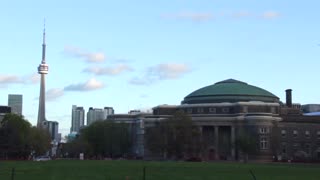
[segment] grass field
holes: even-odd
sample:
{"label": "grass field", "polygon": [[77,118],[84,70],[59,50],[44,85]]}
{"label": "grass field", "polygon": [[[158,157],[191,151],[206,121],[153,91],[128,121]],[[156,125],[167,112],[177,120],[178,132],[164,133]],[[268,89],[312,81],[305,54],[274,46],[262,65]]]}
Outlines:
{"label": "grass field", "polygon": [[17,161],[0,161],[0,180],[12,180],[12,168],[15,168],[14,180],[127,180],[143,180],[143,170],[145,166],[145,179],[148,180],[243,180],[254,180],[253,176],[250,174],[250,170],[253,172],[257,180],[293,180],[297,179],[310,180],[320,180],[320,165],[292,164],[258,164],[228,163],[188,162],[156,162],[134,161],[120,161],[116,160],[110,161],[91,161],[69,160],[55,160],[45,162]]}

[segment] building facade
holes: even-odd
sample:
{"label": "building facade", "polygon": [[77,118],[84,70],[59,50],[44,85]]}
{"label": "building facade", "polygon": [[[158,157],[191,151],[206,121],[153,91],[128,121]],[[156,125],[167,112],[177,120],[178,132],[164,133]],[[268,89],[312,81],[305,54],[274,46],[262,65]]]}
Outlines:
{"label": "building facade", "polygon": [[207,145],[205,151],[200,155],[202,159],[209,160],[240,160],[244,158],[244,154],[239,146],[236,142],[245,135],[252,137],[255,143],[255,152],[250,155],[250,159],[263,160],[270,160],[274,159],[283,160],[320,160],[320,116],[304,116],[301,109],[301,105],[292,103],[292,90],[286,90],[286,103],[281,102],[279,98],[273,94],[261,88],[237,80],[229,79],[199,89],[191,93],[184,98],[180,105],[161,105],[153,108],[153,114],[144,114],[112,115],[108,118],[120,122],[132,122],[134,151],[139,156],[146,158],[150,155],[144,141],[146,134],[144,134],[146,128],[155,126],[156,122],[170,118],[177,110],[183,111],[189,115],[194,123],[200,130],[202,139]]}
{"label": "building facade", "polygon": [[23,95],[17,94],[9,94],[8,97],[8,106],[12,108],[11,109],[12,113],[19,114],[17,115],[22,115],[23,101]]}
{"label": "building facade", "polygon": [[59,125],[60,124],[56,121],[46,121],[45,120],[44,125],[43,127],[48,130],[49,133],[51,137],[51,140],[54,142],[59,142],[60,140],[58,139],[60,139],[58,131]]}
{"label": "building facade", "polygon": [[78,107],[75,105],[73,105],[72,108],[72,113],[71,126],[70,133],[74,132],[78,133],[80,130],[84,125],[85,111],[83,107]]}
{"label": "building facade", "polygon": [[0,123],[6,114],[11,113],[11,107],[7,106],[0,106]]}
{"label": "building facade", "polygon": [[90,107],[87,113],[87,125],[89,125],[97,121],[99,121],[106,120],[109,114],[110,115],[114,114],[114,111],[112,107],[104,107],[103,109],[99,108],[96,108]]}

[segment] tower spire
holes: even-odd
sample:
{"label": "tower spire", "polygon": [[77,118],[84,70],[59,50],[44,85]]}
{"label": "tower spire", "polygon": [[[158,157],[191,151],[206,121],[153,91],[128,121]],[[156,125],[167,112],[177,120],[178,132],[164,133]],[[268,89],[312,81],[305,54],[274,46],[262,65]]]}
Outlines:
{"label": "tower spire", "polygon": [[43,37],[42,52],[42,63],[45,64],[46,47],[45,38],[45,20],[44,18],[44,22]]}

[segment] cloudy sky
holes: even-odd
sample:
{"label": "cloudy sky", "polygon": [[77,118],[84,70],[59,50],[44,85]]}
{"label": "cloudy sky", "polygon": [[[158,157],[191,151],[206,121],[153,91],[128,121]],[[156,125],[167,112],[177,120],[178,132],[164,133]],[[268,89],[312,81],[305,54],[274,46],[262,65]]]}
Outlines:
{"label": "cloudy sky", "polygon": [[149,109],[160,104],[179,104],[186,95],[197,89],[225,79],[234,78],[268,90],[284,100],[284,89],[293,88],[293,101],[304,104],[309,103],[320,103],[319,86],[320,27],[319,23],[320,15],[320,1],[314,0],[297,1],[285,0],[126,0],[67,0],[44,1],[32,0],[1,0],[0,5],[0,20],[1,24],[0,43],[0,105],[7,105],[7,94],[23,94],[23,114],[35,126],[37,118],[39,90],[39,77],[37,67],[41,61],[41,52],[43,19],[46,19],[47,62],[49,66],[49,73],[46,77],[47,107],[46,111],[48,120],[59,121],[62,133],[68,134],[71,123],[71,105],[83,106],[87,111],[89,107],[113,106],[116,113],[125,113],[133,109]]}

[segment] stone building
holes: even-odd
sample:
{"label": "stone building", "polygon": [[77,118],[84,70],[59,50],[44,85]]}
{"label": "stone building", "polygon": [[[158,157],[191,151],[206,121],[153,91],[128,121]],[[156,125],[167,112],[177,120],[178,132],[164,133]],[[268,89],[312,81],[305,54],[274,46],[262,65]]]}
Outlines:
{"label": "stone building", "polygon": [[255,140],[256,148],[256,152],[249,157],[254,159],[271,160],[275,158],[283,160],[320,160],[320,116],[303,116],[301,109],[301,105],[292,103],[292,95],[290,89],[286,90],[286,103],[281,102],[278,97],[264,89],[239,81],[233,79],[229,79],[199,89],[191,93],[184,98],[180,105],[160,105],[153,108],[153,113],[149,114],[119,114],[111,115],[109,118],[116,121],[130,123],[132,128],[133,142],[134,146],[133,151],[137,156],[148,157],[147,148],[144,143],[145,129],[151,126],[154,126],[156,121],[159,121],[170,118],[177,110],[181,110],[190,115],[194,123],[200,130],[202,138],[208,143],[208,147],[202,155],[202,158],[208,160],[215,160],[219,159],[228,160],[239,160],[243,158],[243,154],[235,141],[245,133]]}

